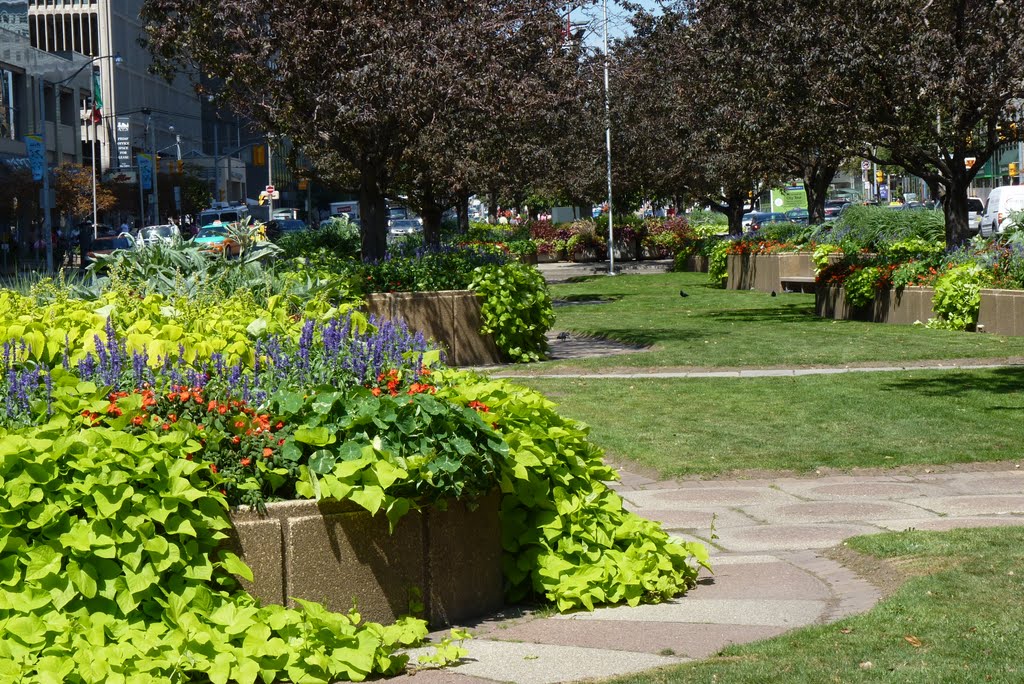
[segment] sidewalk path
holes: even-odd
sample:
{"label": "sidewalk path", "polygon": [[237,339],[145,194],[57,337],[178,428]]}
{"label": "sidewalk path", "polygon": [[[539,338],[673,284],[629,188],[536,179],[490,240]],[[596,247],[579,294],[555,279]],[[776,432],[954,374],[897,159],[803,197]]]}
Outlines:
{"label": "sidewalk path", "polygon": [[805,625],[824,623],[869,610],[881,596],[869,582],[821,553],[850,536],[905,529],[946,530],[958,527],[1024,525],[1024,468],[1010,464],[993,470],[868,476],[787,477],[757,480],[657,481],[625,472],[616,487],[632,511],[660,522],[677,537],[702,540],[711,548],[715,575],[706,575],[688,595],[664,604],[607,608],[568,615],[501,615],[471,626],[476,638],[466,644],[471,654],[459,665],[443,671],[423,671],[400,678],[422,684],[493,682],[544,684],[613,676],[708,657],[729,645],[768,638]]}

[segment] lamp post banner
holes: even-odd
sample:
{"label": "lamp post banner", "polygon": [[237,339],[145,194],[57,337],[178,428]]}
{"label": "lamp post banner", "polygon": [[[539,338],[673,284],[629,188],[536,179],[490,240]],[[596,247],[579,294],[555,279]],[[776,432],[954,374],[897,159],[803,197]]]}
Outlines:
{"label": "lamp post banner", "polygon": [[38,181],[43,180],[46,164],[46,158],[43,140],[41,136],[35,135],[26,135],[25,140],[27,151],[27,155],[30,161],[31,168],[34,181]]}
{"label": "lamp post banner", "polygon": [[131,157],[131,128],[130,117],[126,116],[116,116],[116,135],[115,139],[117,152],[118,168],[128,168],[132,166]]}
{"label": "lamp post banner", "polygon": [[153,159],[152,155],[141,153],[137,155],[138,161],[140,181],[142,190],[152,190],[153,184]]}

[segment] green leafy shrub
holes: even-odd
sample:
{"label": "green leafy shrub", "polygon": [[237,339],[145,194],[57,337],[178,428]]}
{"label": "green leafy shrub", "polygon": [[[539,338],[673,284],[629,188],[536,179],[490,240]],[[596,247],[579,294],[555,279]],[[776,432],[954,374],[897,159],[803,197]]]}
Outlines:
{"label": "green leafy shrub", "polygon": [[836,254],[842,254],[842,249],[837,245],[825,243],[816,246],[813,251],[811,258],[815,266],[815,270],[816,274],[821,272],[829,264],[831,255]]}
{"label": "green leafy shrub", "polygon": [[361,248],[359,227],[344,217],[335,217],[317,229],[291,233],[280,237],[277,242],[282,251],[284,257],[289,259],[298,257],[311,258],[322,252],[333,257],[349,259],[358,259]]}
{"label": "green leafy shrub", "polygon": [[623,500],[603,483],[615,479],[615,473],[601,462],[601,450],[587,440],[587,427],[557,415],[555,405],[536,392],[502,380],[488,380],[466,373],[457,373],[444,394],[467,404],[472,403],[492,421],[509,446],[509,455],[499,475],[502,493],[502,537],[507,599],[515,602],[534,595],[555,603],[559,609],[592,608],[597,604],[655,602],[670,598],[693,586],[700,566],[708,567],[708,553],[702,544],[673,542],[659,526],[623,509]]}
{"label": "green leafy shrub", "polygon": [[926,259],[940,255],[944,252],[945,248],[944,242],[926,240],[919,237],[909,237],[886,243],[880,246],[879,253],[893,261],[904,262],[913,259]]}
{"label": "green leafy shrub", "polygon": [[546,334],[555,320],[549,292],[543,277],[537,269],[527,265],[511,263],[503,266],[475,269],[470,287],[484,298],[480,308],[483,321],[482,332],[493,335],[499,350],[509,359],[515,362],[529,362],[543,359],[548,350]]}
{"label": "green leafy shrub", "polygon": [[836,222],[819,225],[810,237],[816,242],[828,242],[841,245],[847,254],[855,254],[863,250],[878,251],[886,244],[895,242],[905,238],[919,238],[929,243],[943,241],[945,221],[942,210],[913,209],[909,210],[895,210],[890,208],[859,205],[850,205]]}
{"label": "green leafy shrub", "polygon": [[716,287],[724,287],[727,276],[727,255],[731,242],[723,240],[715,243],[711,249],[709,256],[709,267],[708,271],[710,283]]}
{"label": "green leafy shrub", "polygon": [[877,283],[879,276],[879,268],[871,266],[854,269],[846,278],[844,283],[845,299],[851,306],[859,307],[866,306],[874,300],[877,294]]}
{"label": "green leafy shrub", "polygon": [[972,330],[976,327],[980,304],[980,290],[991,283],[991,274],[977,264],[965,264],[948,270],[939,277],[934,286],[933,309],[938,317],[929,321],[928,327],[955,330]]}

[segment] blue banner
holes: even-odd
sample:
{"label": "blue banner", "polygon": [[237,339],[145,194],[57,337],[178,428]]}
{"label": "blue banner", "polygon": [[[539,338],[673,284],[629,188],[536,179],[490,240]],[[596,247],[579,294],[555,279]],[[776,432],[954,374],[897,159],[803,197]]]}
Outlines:
{"label": "blue banner", "polygon": [[141,182],[143,190],[151,190],[153,185],[153,162],[152,155],[139,153],[137,156],[138,162],[140,183]]}
{"label": "blue banner", "polygon": [[37,135],[27,135],[25,138],[27,153],[31,167],[34,181],[41,181],[46,168],[46,157],[42,137]]}

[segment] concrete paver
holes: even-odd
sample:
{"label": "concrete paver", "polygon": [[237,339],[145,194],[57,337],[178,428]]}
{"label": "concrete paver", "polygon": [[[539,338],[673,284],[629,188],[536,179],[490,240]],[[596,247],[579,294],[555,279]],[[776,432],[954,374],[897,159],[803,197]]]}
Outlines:
{"label": "concrete paver", "polygon": [[767,478],[763,479],[667,482],[628,473],[619,488],[631,510],[663,521],[674,538],[711,540],[711,517],[716,522],[711,557],[714,573],[703,572],[697,584],[687,595],[656,605],[604,607],[594,611],[552,616],[517,613],[487,621],[476,630],[478,638],[466,643],[471,655],[462,664],[441,672],[419,671],[415,684],[476,684],[483,682],[549,683],[608,677],[712,655],[729,645],[769,638],[800,626],[830,622],[869,610],[880,599],[880,592],[865,578],[824,555],[821,550],[854,535],[906,529],[943,530],[959,527],[1024,525],[1024,494],[1017,495],[1022,473],[1012,466],[982,472]]}

